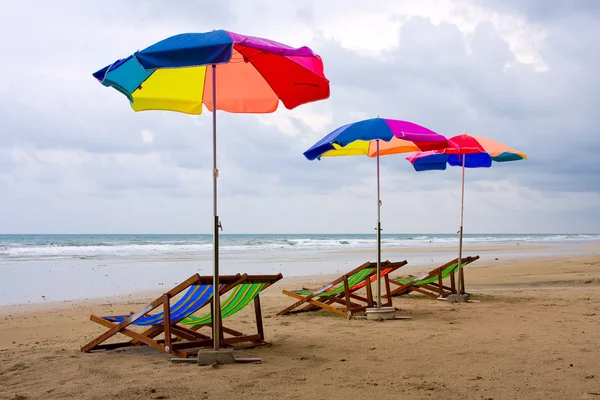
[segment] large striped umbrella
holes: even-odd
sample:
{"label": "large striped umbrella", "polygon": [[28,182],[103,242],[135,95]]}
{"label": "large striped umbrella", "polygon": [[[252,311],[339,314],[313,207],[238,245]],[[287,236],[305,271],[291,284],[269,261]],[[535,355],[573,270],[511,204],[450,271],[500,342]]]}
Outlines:
{"label": "large striped umbrella", "polygon": [[[266,39],[243,35],[223,30],[204,33],[184,33],[167,38],[129,56],[116,61],[93,74],[103,85],[112,87],[126,96],[134,111],[153,110],[166,110],[192,114],[201,114],[203,103],[213,114],[213,198],[214,278],[213,285],[216,294],[219,283],[219,248],[218,244],[220,223],[217,210],[216,109],[236,113],[270,113],[276,110],[280,100],[288,110],[309,102],[329,98],[329,80],[325,77],[321,58],[307,47],[295,48]],[[214,350],[219,348],[219,323],[213,323]],[[214,296],[213,322],[220,309],[219,296]]]}

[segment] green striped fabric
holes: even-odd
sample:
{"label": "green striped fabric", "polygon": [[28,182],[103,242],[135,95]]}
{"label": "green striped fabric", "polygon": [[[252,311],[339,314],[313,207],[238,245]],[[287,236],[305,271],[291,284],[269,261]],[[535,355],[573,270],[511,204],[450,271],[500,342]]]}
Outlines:
{"label": "green striped fabric", "polygon": [[[369,275],[375,271],[375,268],[365,268],[354,274],[348,278],[348,287],[351,288],[365,280]],[[344,292],[344,285],[341,281],[337,286],[327,289],[320,293],[317,294],[320,296],[330,296],[339,294]],[[311,290],[305,289],[303,290],[298,290],[293,292],[305,296],[307,296],[319,291],[317,290]],[[318,290],[322,290],[322,288]]]}
{"label": "green striped fabric", "polygon": [[[442,279],[447,278],[458,266],[458,262],[455,262],[446,267],[442,272]],[[423,279],[413,283],[416,286],[420,286],[439,282],[438,281],[438,276],[434,276],[428,279]],[[399,278],[395,279],[396,282],[404,284],[409,283],[414,281],[415,277],[407,277],[403,278]],[[461,268],[473,261],[472,259],[463,259],[463,263],[461,264]]]}
{"label": "green striped fabric", "polygon": [[[267,283],[242,283],[231,290],[230,294],[227,299],[222,302],[221,307],[221,312],[222,320],[238,312],[248,305],[265,287]],[[199,325],[210,324],[212,321],[212,313],[210,311],[201,317],[191,315],[181,321],[182,324],[189,325]]]}

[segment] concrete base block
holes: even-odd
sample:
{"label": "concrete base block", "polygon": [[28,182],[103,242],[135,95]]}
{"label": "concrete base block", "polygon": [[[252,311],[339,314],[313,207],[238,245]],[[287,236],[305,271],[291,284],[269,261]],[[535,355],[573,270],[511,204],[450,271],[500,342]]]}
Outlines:
{"label": "concrete base block", "polygon": [[224,349],[216,350],[210,349],[203,349],[199,350],[198,354],[197,363],[202,366],[220,364],[234,364],[236,361],[233,354],[233,349],[229,349]]}
{"label": "concrete base block", "polygon": [[367,308],[366,311],[367,320],[388,320],[395,319],[395,313],[396,309],[393,307],[381,307],[379,308]]}
{"label": "concrete base block", "polygon": [[452,303],[459,302],[469,302],[470,297],[469,294],[451,294],[446,297],[447,301]]}

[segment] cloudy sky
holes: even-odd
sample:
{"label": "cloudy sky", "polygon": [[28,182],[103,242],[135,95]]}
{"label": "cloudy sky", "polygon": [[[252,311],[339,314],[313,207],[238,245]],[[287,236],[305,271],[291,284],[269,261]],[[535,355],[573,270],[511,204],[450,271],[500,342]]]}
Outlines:
{"label": "cloudy sky", "polygon": [[[328,100],[261,116],[219,113],[220,216],[226,233],[371,233],[376,219],[375,164],[371,158],[351,157],[308,162],[301,153],[334,128],[356,120],[379,116],[414,121],[449,137],[464,132],[492,138],[527,153],[530,160],[496,165],[485,170],[467,170],[465,229],[466,233],[600,232],[600,40],[600,2],[592,0],[484,0],[278,1],[274,0],[164,1],[23,1],[3,2],[0,18],[0,215],[0,233],[210,233],[212,220],[211,149],[211,113],[195,117],[169,112],[132,112],[125,97],[99,84],[90,74],[109,63],[173,34],[221,29],[270,38],[294,46],[308,45],[323,58],[332,91]],[[460,168],[418,173],[400,156],[382,157],[383,233],[453,233],[458,230],[460,205]]]}

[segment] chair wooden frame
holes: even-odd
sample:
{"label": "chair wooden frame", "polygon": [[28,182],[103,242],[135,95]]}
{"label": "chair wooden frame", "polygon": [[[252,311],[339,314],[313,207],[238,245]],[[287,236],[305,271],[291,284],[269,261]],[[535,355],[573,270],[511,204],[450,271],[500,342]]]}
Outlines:
{"label": "chair wooden frame", "polygon": [[[450,294],[456,294],[457,290],[455,274],[458,266],[458,258],[457,258],[422,275],[418,276],[411,276],[398,278],[390,280],[391,284],[397,286],[391,293],[392,296],[404,295],[413,292],[420,293],[433,298],[444,298]],[[479,256],[471,256],[462,258],[461,265],[461,274],[463,267],[479,259]],[[449,277],[450,281],[449,286],[444,284],[444,279]],[[457,265],[445,274],[445,270],[455,264]],[[431,283],[419,284],[424,281],[429,281]],[[431,282],[433,278],[437,278],[437,282]],[[402,278],[404,282],[397,280]]]}
{"label": "chair wooden frame", "polygon": [[[171,299],[190,287],[194,285],[212,285],[212,276],[202,276],[196,273],[137,312],[126,316],[124,320],[118,323],[110,321],[106,318],[91,314],[89,319],[108,328],[108,330],[82,347],[80,351],[87,352],[98,350],[105,350],[138,345],[147,345],[161,351],[171,354],[176,357],[186,357],[197,352],[188,349],[209,346],[213,344],[212,338],[180,324],[183,319],[209,304],[212,305],[212,295],[208,301],[195,305],[187,314],[176,319],[171,319]],[[221,326],[221,345],[225,346],[238,342],[249,341],[256,345],[265,344],[259,296],[257,295],[254,300],[257,329],[256,335],[245,335],[232,329]],[[282,278],[282,274],[274,275],[256,275],[239,274],[220,277],[221,286],[219,292],[220,297],[241,283],[270,280],[263,290],[276,281]],[[162,306],[163,312],[163,318],[161,322],[151,326],[142,332],[138,332],[128,328],[131,325],[135,325],[136,321]],[[128,336],[131,340],[124,342],[101,344],[118,333]],[[232,334],[234,338],[225,338],[223,333]],[[164,338],[156,339],[162,333]],[[222,324],[221,315],[218,322]]]}
{"label": "chair wooden frame", "polygon": [[[268,344],[265,340],[260,299],[260,294],[257,294],[253,299],[256,327],[256,333],[244,333],[222,325],[222,314],[219,311],[220,335],[220,346],[225,347],[244,342],[249,343],[241,347],[250,348]],[[186,334],[191,335],[196,337],[185,338],[189,341],[183,342],[173,343],[172,347],[174,351],[185,353],[187,356],[196,354],[198,351],[190,351],[186,349],[193,348],[211,346],[213,345],[213,339],[209,336],[196,332],[203,327],[212,327],[212,320],[210,323],[191,325],[186,325],[184,329]],[[247,275],[243,281],[234,285],[253,283],[264,283],[261,292],[284,277],[280,273],[275,275]],[[221,307],[225,303],[221,300]]]}
{"label": "chair wooden frame", "polygon": [[[376,263],[367,262],[341,276],[318,289],[302,289],[313,291],[306,296],[293,291],[283,290],[283,294],[299,300],[293,304],[280,311],[277,315],[285,315],[293,313],[321,310],[320,309],[350,318],[356,313],[364,311],[368,308],[377,306],[373,296],[371,284],[377,279]],[[381,263],[381,278],[384,280],[386,303],[381,306],[392,306],[392,301],[389,274],[408,263],[405,260],[400,262],[395,262],[385,261]],[[348,283],[349,278],[368,268],[374,269],[361,282],[350,287]],[[332,295],[323,295],[324,292],[331,290],[343,284],[343,292]],[[355,293],[362,288],[366,288],[366,297]],[[341,305],[341,307],[336,307],[336,305]]]}

